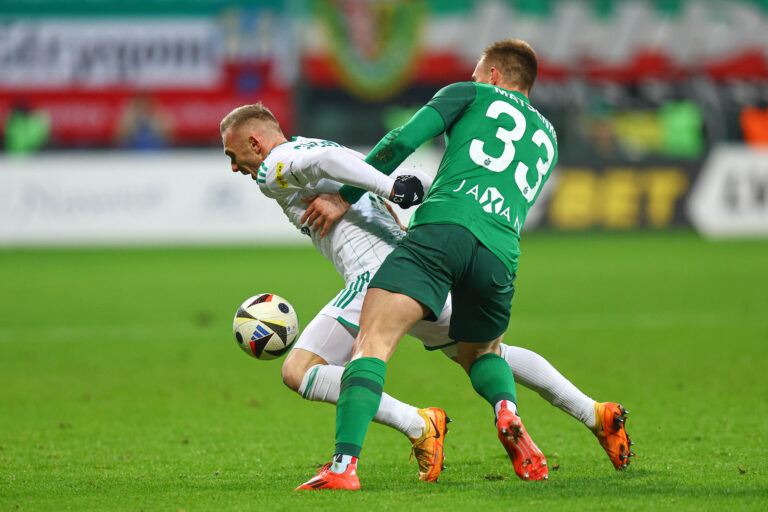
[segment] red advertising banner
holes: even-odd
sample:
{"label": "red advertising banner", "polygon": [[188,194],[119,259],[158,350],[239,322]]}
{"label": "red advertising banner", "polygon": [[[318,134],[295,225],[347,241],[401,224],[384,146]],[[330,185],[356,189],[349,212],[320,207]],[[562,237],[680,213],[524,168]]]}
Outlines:
{"label": "red advertising banner", "polygon": [[206,145],[220,142],[218,124],[229,111],[241,105],[261,101],[270,108],[280,121],[286,133],[292,133],[293,103],[291,90],[268,83],[245,89],[238,87],[238,82],[262,76],[261,66],[227,64],[220,84],[212,88],[165,88],[148,91],[121,86],[93,89],[79,87],[26,90],[0,89],[0,118],[4,119],[14,107],[44,111],[50,118],[52,142],[54,146],[131,146],[121,142],[120,128],[123,120],[135,114],[138,104],[147,104],[147,116],[163,119],[168,137],[176,145]]}
{"label": "red advertising banner", "polygon": [[10,112],[41,112],[48,118],[51,146],[83,147],[106,146],[145,147],[212,144],[219,143],[218,122],[232,109],[245,103],[264,102],[284,124],[290,133],[293,117],[290,85],[275,77],[275,59],[271,52],[245,56],[228,50],[224,32],[215,18],[196,18],[107,18],[99,19],[69,18],[20,19],[0,25],[0,119],[7,119]]}

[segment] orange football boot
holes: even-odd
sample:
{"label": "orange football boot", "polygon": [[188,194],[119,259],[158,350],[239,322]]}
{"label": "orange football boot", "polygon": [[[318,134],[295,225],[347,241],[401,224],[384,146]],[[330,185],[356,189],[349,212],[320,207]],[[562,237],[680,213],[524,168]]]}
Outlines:
{"label": "orange football boot", "polygon": [[434,407],[423,409],[418,409],[418,414],[426,421],[422,436],[415,438],[410,438],[412,445],[410,461],[415,455],[419,468],[419,479],[423,481],[436,482],[443,468],[444,454],[443,448],[445,437],[448,431],[447,424],[452,421],[446,414],[444,410]]}
{"label": "orange football boot", "polygon": [[602,403],[595,403],[596,426],[593,432],[608,455],[616,470],[623,470],[627,468],[630,462],[630,457],[635,455],[630,448],[633,444],[625,428],[626,417],[629,413],[624,407],[617,403],[608,402]]}
{"label": "orange football boot", "polygon": [[330,462],[320,468],[315,476],[295,489],[295,491],[302,490],[319,490],[323,489],[338,490],[360,490],[360,484],[356,469],[356,464],[349,464],[345,473],[333,473],[330,469],[332,463]]}
{"label": "orange football boot", "polygon": [[505,408],[500,410],[497,419],[498,436],[512,461],[515,472],[522,480],[548,480],[548,469],[546,460],[543,454],[532,440],[524,427],[520,418],[515,413]]}

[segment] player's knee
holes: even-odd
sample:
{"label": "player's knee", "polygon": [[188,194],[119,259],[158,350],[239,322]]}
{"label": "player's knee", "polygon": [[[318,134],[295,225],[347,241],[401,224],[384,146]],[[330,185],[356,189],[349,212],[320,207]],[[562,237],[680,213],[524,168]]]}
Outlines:
{"label": "player's knee", "polygon": [[305,373],[307,369],[300,365],[291,364],[290,361],[286,360],[285,364],[283,364],[281,372],[283,382],[286,386],[295,391],[298,391],[301,385]]}

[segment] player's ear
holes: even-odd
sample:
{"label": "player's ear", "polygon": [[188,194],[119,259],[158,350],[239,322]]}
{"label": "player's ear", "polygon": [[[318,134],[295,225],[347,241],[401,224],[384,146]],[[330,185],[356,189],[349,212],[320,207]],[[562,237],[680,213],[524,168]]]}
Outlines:
{"label": "player's ear", "polygon": [[491,77],[490,84],[493,85],[498,85],[501,80],[501,75],[497,68],[496,68],[492,66],[490,69],[490,73]]}
{"label": "player's ear", "polygon": [[261,147],[261,141],[254,135],[250,135],[248,139],[249,145],[249,146],[253,151],[257,153],[260,151]]}

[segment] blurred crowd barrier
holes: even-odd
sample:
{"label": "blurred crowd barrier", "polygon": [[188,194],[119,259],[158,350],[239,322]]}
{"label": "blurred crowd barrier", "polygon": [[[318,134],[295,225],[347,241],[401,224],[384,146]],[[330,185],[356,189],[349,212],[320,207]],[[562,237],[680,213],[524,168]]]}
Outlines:
{"label": "blurred crowd barrier", "polygon": [[204,150],[162,150],[146,153],[126,151],[82,152],[49,152],[24,159],[0,157],[0,246],[73,245],[177,244],[244,243],[251,244],[308,243],[308,238],[292,227],[277,204],[263,197],[254,181],[229,169],[228,160],[220,151]]}
{"label": "blurred crowd barrier", "polygon": [[[0,247],[33,245],[196,244],[220,243],[271,244],[308,244],[310,240],[289,223],[276,203],[262,195],[254,181],[230,170],[227,158],[218,150],[164,150],[147,153],[127,151],[83,152],[49,152],[22,159],[0,156]],[[709,237],[768,237],[768,151],[738,145],[717,147],[702,164],[688,161],[669,162],[559,164],[529,215],[523,230],[554,229],[569,231],[695,228]],[[422,149],[404,164],[434,173],[443,153],[437,148]],[[501,211],[504,198],[479,197],[480,204]],[[412,211],[399,209],[399,216],[406,224]]]}
{"label": "blurred crowd barrier", "polygon": [[[764,149],[768,144],[768,0],[65,0],[0,0],[0,127],[4,156],[34,155],[21,164],[8,157],[0,160],[0,179],[21,179],[23,172],[74,173],[95,149],[164,152],[176,149],[221,147],[218,123],[233,107],[261,101],[275,113],[286,134],[326,138],[352,147],[371,147],[389,130],[401,124],[445,84],[470,79],[477,57],[488,43],[507,37],[525,38],[537,50],[540,60],[539,77],[530,98],[557,128],[561,159],[546,197],[538,208],[542,225],[565,229],[648,227],[652,229],[689,224],[706,214],[686,206],[711,168],[734,168],[732,180],[726,170],[714,171],[725,203],[767,218]],[[121,179],[148,179],[147,166],[162,174],[151,161],[138,158],[133,169],[121,167]],[[443,142],[438,138],[423,151],[439,152]],[[102,158],[101,173],[111,173],[115,168]],[[47,157],[49,153],[72,164],[66,167]],[[0,189],[0,201],[19,192]],[[761,231],[730,226],[734,233]],[[730,143],[733,154],[714,149]],[[0,214],[10,209],[0,202]]]}

